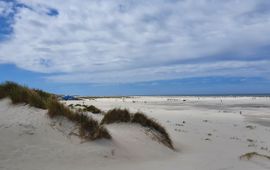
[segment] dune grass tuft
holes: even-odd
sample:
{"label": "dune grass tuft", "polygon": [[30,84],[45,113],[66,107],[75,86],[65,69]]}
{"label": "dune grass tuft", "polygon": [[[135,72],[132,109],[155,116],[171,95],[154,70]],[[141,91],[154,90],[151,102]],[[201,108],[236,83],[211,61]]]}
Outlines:
{"label": "dune grass tuft", "polygon": [[108,131],[105,127],[99,125],[99,123],[95,120],[87,116],[82,114],[78,114],[79,116],[77,120],[79,124],[79,131],[80,137],[91,140],[99,139],[103,138],[107,139],[111,139],[111,136]]}
{"label": "dune grass tuft", "polygon": [[130,122],[131,123],[137,123],[144,127],[148,128],[153,131],[155,131],[159,133],[158,137],[157,135],[159,141],[163,143],[165,145],[172,149],[174,149],[172,141],[168,133],[164,127],[154,120],[150,118],[149,118],[144,114],[139,112],[134,114],[134,115],[131,113],[126,109],[121,109],[117,108],[108,111],[103,118],[101,122],[101,124],[105,124],[118,123],[122,122],[126,123]]}
{"label": "dune grass tuft", "polygon": [[245,158],[248,160],[252,159],[254,156],[257,156],[266,158],[270,160],[270,156],[265,155],[257,153],[258,152],[251,152],[244,154],[240,156],[240,159],[244,159]]}
{"label": "dune grass tuft", "polygon": [[98,108],[92,105],[88,106],[84,105],[84,109],[82,110],[86,111],[96,114],[103,112]]}
{"label": "dune grass tuft", "polygon": [[24,103],[34,107],[44,109],[48,109],[48,115],[51,119],[57,116],[62,116],[75,123],[79,126],[80,132],[80,137],[93,140],[97,139],[104,138],[110,139],[111,137],[108,131],[105,127],[99,125],[97,121],[81,113],[72,111],[67,107],[63,104],[57,101],[55,95],[48,93],[38,89],[31,89],[25,86],[22,86],[13,82],[6,82],[0,85],[0,99],[8,97],[11,99],[13,104]]}
{"label": "dune grass tuft", "polygon": [[106,113],[101,122],[101,124],[107,124],[123,122],[129,122],[131,120],[131,116],[129,111],[126,109],[122,109],[116,108],[111,110],[110,110]]}
{"label": "dune grass tuft", "polygon": [[92,137],[93,140],[103,138],[107,139],[111,139],[112,138],[110,134],[107,129],[103,126],[99,126],[98,130],[97,128],[95,132],[95,133]]}
{"label": "dune grass tuft", "polygon": [[[79,133],[81,138],[92,140],[103,138],[110,139],[111,137],[108,131],[103,125],[104,124],[116,123],[123,122],[128,122],[137,123],[152,130],[154,130],[160,133],[162,138],[160,138],[161,142],[172,149],[173,149],[173,145],[168,133],[163,126],[162,126],[154,120],[149,118],[142,113],[131,114],[127,109],[121,109],[117,108],[115,109],[109,110],[103,118],[100,124],[97,121],[78,111],[73,111],[60,102],[56,99],[55,95],[36,89],[31,89],[25,86],[22,86],[12,82],[6,82],[0,85],[0,99],[7,97],[11,99],[13,104],[24,103],[34,107],[44,109],[48,109],[48,115],[51,119],[57,116],[62,116],[75,123],[79,126]],[[93,113],[101,113],[101,110],[92,105],[90,106],[86,106],[84,111],[89,111]],[[74,106],[81,106],[79,103]]]}
{"label": "dune grass tuft", "polygon": [[13,82],[6,82],[0,85],[0,99],[7,97],[9,97],[12,101],[13,104],[17,104],[22,103],[28,104],[31,106],[43,109],[46,109],[47,107],[48,100],[54,96],[41,90],[36,90],[38,89],[32,90],[34,89],[29,89],[28,87],[19,85]]}
{"label": "dune grass tuft", "polygon": [[79,126],[79,131],[80,137],[85,139],[92,140],[103,138],[110,139],[111,137],[107,129],[102,126],[99,125],[98,121],[95,120],[82,113],[76,112],[75,112],[71,110],[63,104],[55,100],[54,100],[50,102],[48,109],[48,113],[49,117],[54,118],[52,117],[61,116],[66,117],[66,118],[75,123]]}
{"label": "dune grass tuft", "polygon": [[150,118],[148,118],[145,114],[141,113],[137,112],[139,113],[135,113],[132,120],[133,123],[137,123],[152,130],[154,130],[160,133],[162,138],[161,137],[161,142],[165,144],[167,146],[172,149],[174,148],[172,142],[168,133],[164,127],[156,121]]}
{"label": "dune grass tuft", "polygon": [[73,118],[75,113],[71,110],[65,106],[63,105],[65,104],[60,103],[56,100],[51,100],[50,102],[49,100],[48,109],[48,114],[50,118],[52,118],[56,116],[63,116],[69,119],[69,120],[73,120],[75,118]]}

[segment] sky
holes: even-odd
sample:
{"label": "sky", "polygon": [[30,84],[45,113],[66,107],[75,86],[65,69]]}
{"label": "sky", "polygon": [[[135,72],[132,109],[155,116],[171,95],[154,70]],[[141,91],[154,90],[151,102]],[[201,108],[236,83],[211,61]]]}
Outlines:
{"label": "sky", "polygon": [[97,95],[149,95],[226,94],[247,94],[270,93],[270,0],[142,0],[64,0],[4,0],[0,0],[0,82],[13,81],[32,87],[60,94]]}

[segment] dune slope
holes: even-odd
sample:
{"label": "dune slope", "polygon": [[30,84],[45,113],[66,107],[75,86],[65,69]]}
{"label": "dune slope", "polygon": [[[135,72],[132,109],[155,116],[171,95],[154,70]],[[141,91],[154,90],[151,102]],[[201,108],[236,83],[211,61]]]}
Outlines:
{"label": "dune slope", "polygon": [[19,105],[12,105],[9,99],[0,100],[0,169],[6,170],[10,169],[14,170],[18,169],[22,170],[53,169],[61,170],[72,169],[109,169],[113,168],[117,169],[122,168],[129,169],[135,168],[137,163],[145,163],[163,161],[173,156],[175,152],[162,145],[157,142],[151,140],[142,127],[136,125],[120,124],[109,125],[108,128],[113,137],[112,141],[108,140],[84,141],[70,133],[75,126],[70,122],[62,118],[51,120],[47,115],[47,110],[38,109],[21,104]]}

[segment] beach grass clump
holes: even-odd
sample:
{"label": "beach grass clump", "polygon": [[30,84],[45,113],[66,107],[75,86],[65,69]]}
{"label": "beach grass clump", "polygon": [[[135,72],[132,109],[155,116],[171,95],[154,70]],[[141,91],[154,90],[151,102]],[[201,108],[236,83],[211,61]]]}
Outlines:
{"label": "beach grass clump", "polygon": [[93,139],[102,139],[100,138],[111,139],[112,138],[110,134],[107,129],[103,126],[102,125],[100,126],[99,127],[96,131],[96,132],[93,137]]}
{"label": "beach grass clump", "polygon": [[110,139],[111,137],[108,131],[105,127],[99,125],[98,121],[95,120],[90,117],[79,112],[75,112],[70,109],[56,99],[55,95],[48,93],[38,89],[31,89],[25,86],[22,86],[16,83],[12,82],[6,82],[0,85],[0,99],[8,97],[10,98],[13,104],[24,103],[34,107],[44,109],[48,109],[48,113],[47,113],[50,118],[53,118],[57,116],[62,116],[75,123],[79,126],[80,137],[93,140],[97,139],[104,138]]}
{"label": "beach grass clump", "polygon": [[86,139],[90,140],[94,140],[103,138],[107,139],[111,139],[111,136],[108,131],[105,127],[99,125],[99,123],[95,120],[83,114],[77,114],[79,119],[77,120],[79,124],[79,131],[80,137]]}
{"label": "beach grass clump", "polygon": [[145,114],[138,112],[134,114],[130,113],[127,109],[123,109],[115,108],[116,109],[109,110],[105,115],[101,121],[101,124],[121,123],[135,123],[139,124],[144,127],[149,129],[153,132],[157,132],[158,133],[154,133],[159,135],[155,135],[159,141],[168,147],[172,149],[174,149],[172,141],[168,133],[164,127],[156,121],[155,120],[148,117]]}
{"label": "beach grass clump", "polygon": [[39,89],[33,89],[33,91],[34,91],[44,100],[49,101],[51,98],[56,99],[56,95],[49,93]]}
{"label": "beach grass clump", "polygon": [[95,120],[82,113],[73,111],[71,110],[63,104],[58,102],[57,100],[52,100],[49,105],[48,110],[48,114],[50,118],[53,118],[57,116],[61,116],[65,117],[69,120],[75,123],[79,126],[79,133],[80,137],[85,139],[92,140],[104,138],[109,139],[111,138],[111,136],[108,131],[105,127],[99,125],[98,121]]}
{"label": "beach grass clump", "polygon": [[43,98],[35,91],[30,90],[29,92],[28,90],[28,101],[30,106],[36,107],[38,108],[45,109],[47,108],[48,100],[49,99],[45,99]]}
{"label": "beach grass clump", "polygon": [[74,105],[73,104],[69,104],[68,107],[72,109],[74,108]]}
{"label": "beach grass clump", "polygon": [[96,114],[103,112],[98,108],[92,105],[88,106],[84,105],[84,109],[82,110]]}
{"label": "beach grass clump", "polygon": [[139,113],[135,113],[132,120],[132,123],[137,123],[144,127],[146,127],[152,130],[154,130],[161,134],[161,142],[165,144],[167,146],[172,149],[174,148],[172,142],[172,141],[168,133],[164,127],[156,121],[154,119],[148,118],[145,114],[138,112]]}
{"label": "beach grass clump", "polygon": [[115,109],[110,110],[106,113],[101,122],[101,124],[108,124],[115,123],[126,122],[130,122],[131,118],[131,116],[130,112],[126,109],[115,108]]}
{"label": "beach grass clump", "polygon": [[88,116],[83,114],[84,113],[76,112],[71,110],[63,104],[58,102],[59,101],[51,101],[51,102],[48,109],[48,113],[49,117],[54,118],[52,117],[61,116],[65,117],[69,120],[75,123],[79,126],[79,133],[80,137],[85,139],[92,140],[104,138],[109,139],[111,138],[111,135],[109,133],[107,129],[99,125],[98,121],[95,120]]}
{"label": "beach grass clump", "polygon": [[240,156],[240,159],[245,159],[249,160],[253,158],[254,156],[263,157],[270,160],[270,156],[265,155],[257,153],[258,152],[251,152],[244,154]]}
{"label": "beach grass clump", "polygon": [[70,120],[74,120],[75,114],[73,111],[68,108],[63,104],[59,102],[56,100],[51,100],[48,105],[48,114],[50,118],[53,118],[57,116],[63,116]]}
{"label": "beach grass clump", "polygon": [[80,135],[81,137],[85,137],[89,138],[94,135],[95,131],[98,129],[99,125],[99,123],[95,120],[89,117],[88,116],[81,113],[77,113],[73,120],[73,121],[77,122],[80,126]]}
{"label": "beach grass clump", "polygon": [[0,85],[0,99],[7,97],[9,97],[11,100],[13,104],[17,104],[22,103],[29,104],[29,105],[37,108],[46,109],[49,98],[51,98],[53,95],[50,94],[42,91],[43,90],[37,90],[29,89],[28,87],[19,85],[13,82],[6,82]]}

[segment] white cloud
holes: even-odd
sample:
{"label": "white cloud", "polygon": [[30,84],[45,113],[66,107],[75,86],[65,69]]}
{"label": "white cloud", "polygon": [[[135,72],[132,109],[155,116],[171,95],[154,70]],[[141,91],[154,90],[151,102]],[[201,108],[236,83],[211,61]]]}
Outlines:
{"label": "white cloud", "polygon": [[8,15],[13,12],[12,5],[11,3],[0,1],[0,16],[4,16],[4,17]]}
{"label": "white cloud", "polygon": [[[55,81],[108,83],[113,82],[133,82],[179,78],[196,76],[209,75],[265,76],[261,73],[270,72],[266,66],[263,72],[257,63],[267,63],[270,56],[262,57],[264,61],[257,61],[261,56],[259,49],[270,44],[270,17],[270,13],[265,8],[270,5],[269,0],[231,0],[223,1],[201,0],[151,0],[147,1],[137,0],[95,0],[91,1],[77,0],[58,1],[54,0],[20,0],[31,8],[19,8],[13,26],[14,32],[10,40],[0,43],[0,63],[13,63],[21,68],[33,71],[47,73],[55,73],[59,75],[47,78]],[[50,8],[58,10],[59,16],[50,16],[46,14]],[[191,60],[194,64],[183,64]],[[246,60],[256,60],[251,62]],[[214,71],[222,69],[220,72]],[[245,64],[249,65],[248,69]]]}
{"label": "white cloud", "polygon": [[208,63],[194,64],[180,64],[168,66],[152,67],[145,68],[124,70],[108,72],[97,72],[92,74],[84,73],[74,73],[63,75],[50,76],[46,78],[50,81],[56,82],[59,81],[69,83],[75,82],[98,83],[129,83],[150,81],[175,79],[182,78],[198,77],[211,76],[218,76],[233,77],[238,76],[249,77],[253,77],[260,76],[269,78],[270,71],[269,69],[270,61],[259,61],[255,62],[249,61],[245,61],[231,62],[227,61],[225,62]]}

